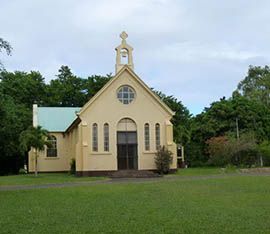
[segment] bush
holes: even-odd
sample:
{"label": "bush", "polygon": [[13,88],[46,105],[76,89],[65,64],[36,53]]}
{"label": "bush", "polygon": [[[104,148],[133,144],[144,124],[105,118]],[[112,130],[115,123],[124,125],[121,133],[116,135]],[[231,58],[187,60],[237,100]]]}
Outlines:
{"label": "bush", "polygon": [[173,153],[163,146],[157,151],[155,158],[155,162],[157,169],[160,174],[166,174],[168,173],[170,169],[170,165],[172,164],[173,156],[172,158]]}
{"label": "bush", "polygon": [[244,134],[238,139],[224,136],[218,137],[214,137],[208,140],[207,141],[209,157],[209,165],[218,166],[225,166],[231,164],[239,167],[244,166],[249,166],[247,167],[255,166],[259,165],[259,153],[258,148],[254,139],[255,138],[248,134]]}
{"label": "bush", "polygon": [[75,175],[76,171],[76,162],[74,158],[72,158],[70,164],[70,174],[71,174]]}
{"label": "bush", "polygon": [[263,166],[270,166],[270,142],[268,141],[263,141],[262,143],[258,145],[258,149],[261,159],[262,157]]}
{"label": "bush", "polygon": [[218,166],[224,166],[230,163],[230,155],[228,147],[228,141],[227,137],[223,136],[219,136],[221,137],[213,137],[206,141],[207,146],[208,144],[208,149],[207,151],[209,155],[209,159],[208,163],[209,165]]}
{"label": "bush", "polygon": [[208,158],[205,153],[205,151],[202,145],[202,144],[195,142],[189,142],[185,147],[185,160],[188,167],[202,167],[207,165],[207,162]]}

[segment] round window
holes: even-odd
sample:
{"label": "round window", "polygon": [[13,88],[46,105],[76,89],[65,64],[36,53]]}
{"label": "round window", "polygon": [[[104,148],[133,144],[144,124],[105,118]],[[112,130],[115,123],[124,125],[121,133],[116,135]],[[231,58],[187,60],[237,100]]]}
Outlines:
{"label": "round window", "polygon": [[127,86],[123,86],[118,90],[117,95],[118,100],[124,104],[128,104],[132,102],[135,97],[135,92],[131,87]]}

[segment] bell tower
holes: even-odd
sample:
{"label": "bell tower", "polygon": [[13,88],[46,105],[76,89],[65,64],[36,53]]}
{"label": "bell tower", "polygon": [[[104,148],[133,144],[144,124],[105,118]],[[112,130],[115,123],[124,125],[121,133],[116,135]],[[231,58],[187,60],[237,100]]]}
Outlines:
{"label": "bell tower", "polygon": [[115,48],[116,52],[116,58],[115,73],[118,73],[124,65],[128,65],[133,71],[134,69],[134,67],[132,54],[133,48],[129,45],[126,43],[126,39],[128,36],[128,35],[124,30],[120,35],[120,37],[122,40],[121,44],[117,47]]}

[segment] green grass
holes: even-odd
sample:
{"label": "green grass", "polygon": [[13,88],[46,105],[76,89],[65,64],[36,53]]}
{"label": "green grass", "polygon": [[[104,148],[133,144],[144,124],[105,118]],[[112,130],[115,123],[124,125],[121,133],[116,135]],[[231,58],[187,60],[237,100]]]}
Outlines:
{"label": "green grass", "polygon": [[232,167],[230,168],[224,168],[224,169],[212,167],[206,167],[202,168],[194,168],[178,169],[177,173],[175,173],[175,175],[184,176],[200,176],[215,175],[229,173],[236,173],[237,171],[236,169]]}
{"label": "green grass", "polygon": [[154,182],[99,184],[82,187],[56,188],[31,190],[9,191],[0,191],[0,233],[7,233],[139,233],[231,233],[270,233],[270,177],[265,175],[257,176],[244,176],[240,175],[226,176],[221,178],[195,179],[184,180],[180,179],[158,181]]}
{"label": "green grass", "polygon": [[67,173],[39,173],[37,177],[33,174],[9,175],[11,176],[0,176],[0,186],[13,185],[29,185],[44,184],[48,184],[52,183],[54,184],[58,183],[75,182],[90,181],[104,179],[104,177],[76,177]]}

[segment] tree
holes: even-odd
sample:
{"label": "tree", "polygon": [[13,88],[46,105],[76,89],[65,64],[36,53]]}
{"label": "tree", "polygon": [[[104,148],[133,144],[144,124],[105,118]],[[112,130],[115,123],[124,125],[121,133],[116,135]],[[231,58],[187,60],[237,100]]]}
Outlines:
{"label": "tree", "polygon": [[87,101],[91,98],[112,78],[112,75],[110,74],[105,75],[107,76],[103,76],[97,75],[89,76],[85,81],[84,87],[86,92],[87,100]]}
{"label": "tree", "polygon": [[15,102],[25,105],[27,108],[31,109],[34,103],[40,105],[44,104],[44,100],[46,96],[46,91],[45,93],[46,86],[44,81],[44,77],[38,72],[34,71],[28,72],[30,73],[18,71],[12,72],[2,71],[0,74],[0,84],[3,94],[7,95],[12,97]]}
{"label": "tree", "polygon": [[47,88],[47,93],[46,104],[49,106],[80,107],[82,106],[91,98],[111,79],[111,75],[103,76],[96,76],[98,75],[91,76],[86,79],[81,78],[74,75],[71,70],[68,66],[62,66],[59,70],[59,74],[57,75],[57,79],[51,81]]}
{"label": "tree", "polygon": [[195,117],[192,118],[191,123],[191,136],[190,141],[187,145],[186,150],[186,155],[189,162],[192,166],[207,164],[209,160],[209,155],[207,152],[207,148],[206,141],[213,137],[220,137],[230,133],[236,136],[236,119],[238,119],[238,125],[241,139],[241,134],[248,132],[253,134],[253,138],[258,142],[270,139],[270,109],[256,100],[246,98],[240,95],[227,99],[223,98],[218,101],[212,103],[209,108],[205,108],[203,112]]}
{"label": "tree", "polygon": [[37,165],[38,151],[42,151],[45,149],[45,145],[50,146],[50,144],[48,140],[47,139],[49,136],[47,130],[43,129],[42,128],[41,126],[35,127],[30,126],[29,128],[24,131],[20,134],[20,147],[22,151],[23,152],[27,152],[32,148],[30,147],[34,148],[35,158],[35,174],[37,177]]}
{"label": "tree", "polygon": [[220,166],[225,166],[231,164],[237,166],[248,166],[250,167],[254,165],[259,165],[259,152],[254,139],[252,133],[245,133],[238,139],[234,136],[230,136],[214,137],[206,141],[207,146],[208,144],[209,162],[208,160],[209,165]]}
{"label": "tree", "polygon": [[[1,53],[4,49],[6,51],[7,55],[11,55],[12,48],[8,41],[3,40],[5,39],[0,38],[0,51]],[[3,70],[3,69],[4,68],[2,63],[0,60],[0,71]]]}
{"label": "tree", "polygon": [[1,85],[0,87],[0,140],[0,175],[9,174],[18,174],[19,170],[24,164],[25,156],[19,149],[19,137],[20,133],[28,127],[31,123],[31,112],[22,104],[16,103],[12,97],[5,95],[1,92]]}
{"label": "tree", "polygon": [[269,66],[262,67],[258,66],[250,66],[248,72],[248,74],[238,85],[236,92],[234,92],[234,95],[237,95],[237,92],[245,97],[259,101],[269,107],[270,105],[270,70]]}
{"label": "tree", "polygon": [[178,99],[171,95],[167,96],[159,91],[154,91],[155,94],[159,96],[159,97],[171,110],[175,112],[175,114],[172,119],[172,123],[174,126],[173,131],[174,137],[174,141],[183,145],[186,145],[188,141],[189,143],[190,137],[190,120],[191,116],[187,108],[183,105],[181,101],[177,100]]}
{"label": "tree", "polygon": [[47,87],[47,96],[46,101],[47,105],[51,106],[76,107],[82,106],[82,104],[84,104],[85,99],[85,95],[83,85],[83,80],[80,78],[74,75],[73,74],[68,66],[61,66],[61,67],[58,72],[57,79],[53,80],[51,80],[49,85]]}
{"label": "tree", "polygon": [[[5,50],[7,54],[7,55],[11,55],[12,48],[8,41],[6,41],[2,38],[0,38],[0,52],[4,52],[2,51]],[[0,59],[0,71],[4,69],[3,63],[2,63]]]}

